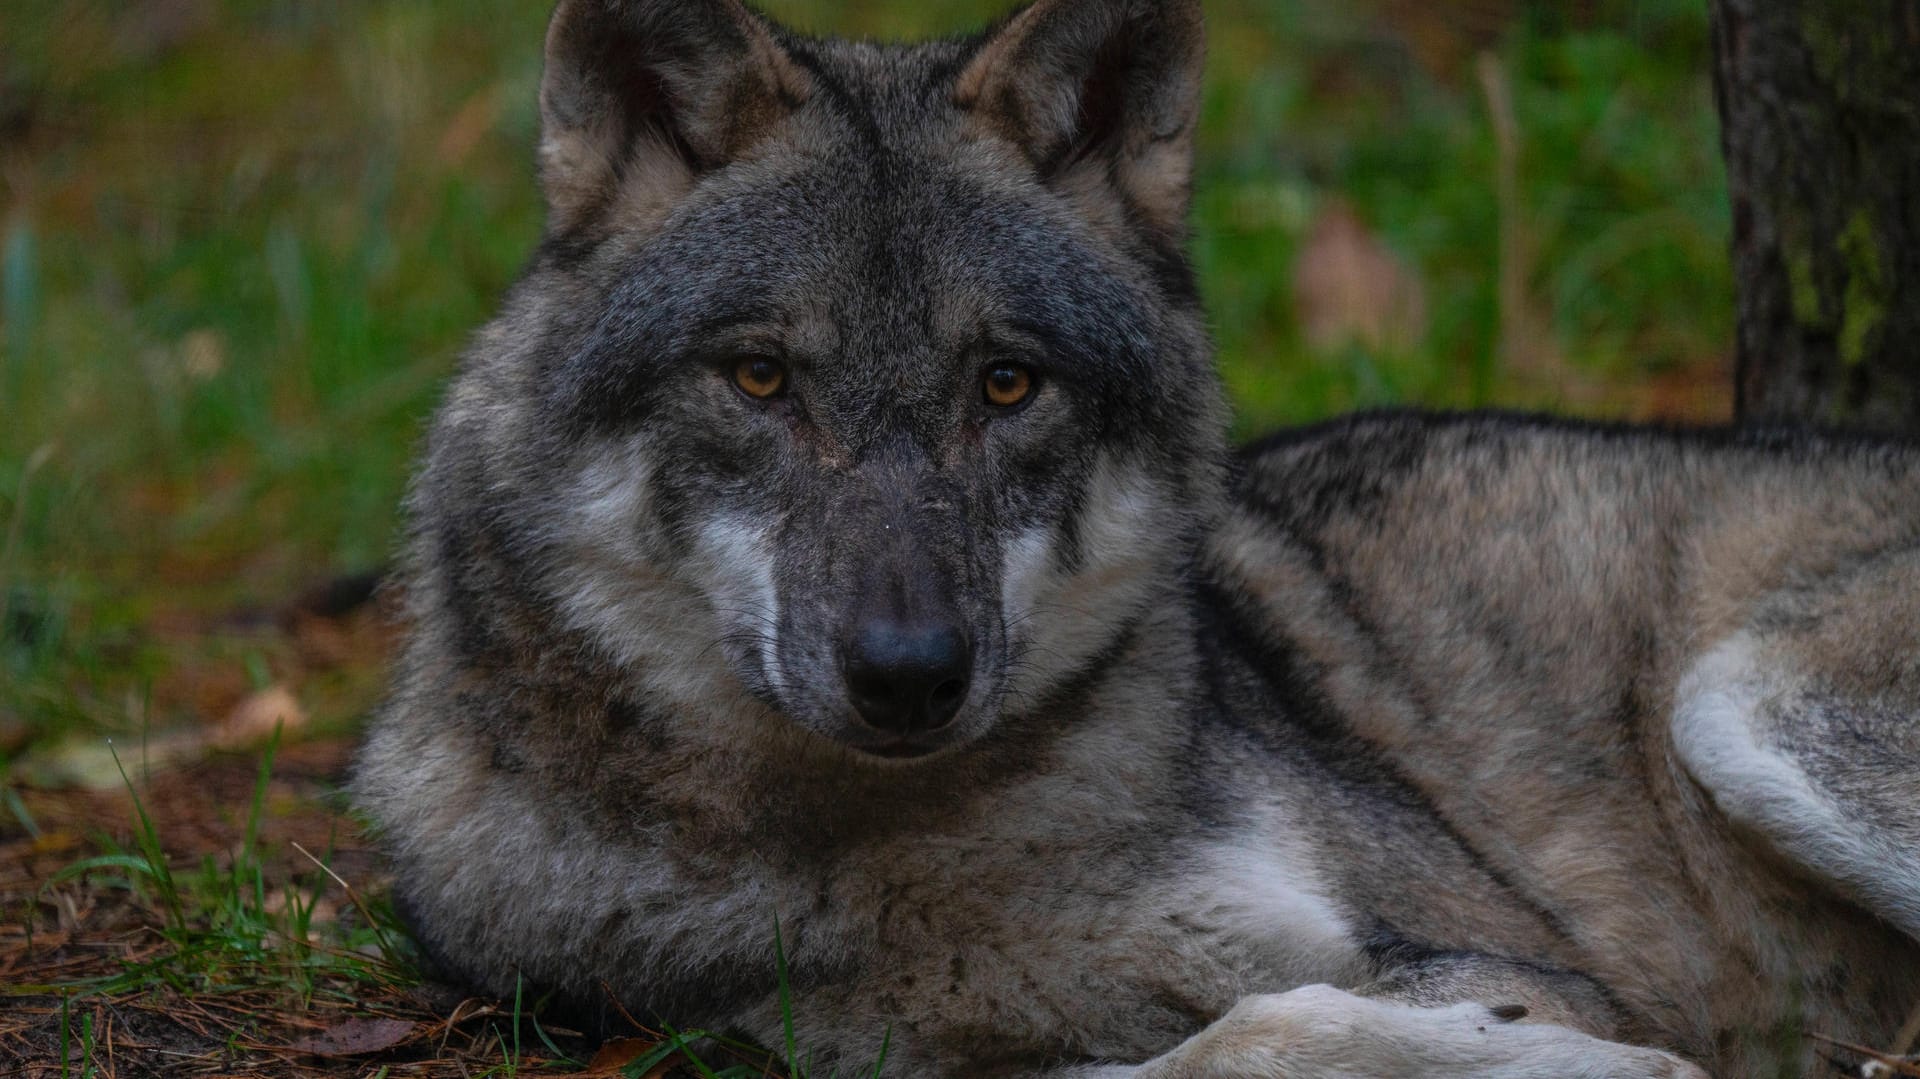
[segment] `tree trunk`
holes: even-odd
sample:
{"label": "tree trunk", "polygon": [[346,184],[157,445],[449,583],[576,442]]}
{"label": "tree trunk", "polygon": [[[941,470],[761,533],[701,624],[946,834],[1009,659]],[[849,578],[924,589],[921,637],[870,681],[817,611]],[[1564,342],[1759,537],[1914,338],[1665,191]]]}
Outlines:
{"label": "tree trunk", "polygon": [[1715,82],[1733,210],[1733,246],[1738,294],[1736,415],[1743,423],[1797,422],[1920,433],[1920,0],[1712,0]]}

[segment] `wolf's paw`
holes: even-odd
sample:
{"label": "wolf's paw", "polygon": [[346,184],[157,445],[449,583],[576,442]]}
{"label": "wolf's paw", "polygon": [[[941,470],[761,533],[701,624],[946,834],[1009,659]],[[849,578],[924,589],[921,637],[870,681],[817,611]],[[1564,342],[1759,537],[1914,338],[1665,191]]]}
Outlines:
{"label": "wolf's paw", "polygon": [[1414,1074],[1439,1079],[1709,1079],[1700,1068],[1657,1050],[1605,1042],[1563,1027],[1515,1022],[1523,1010],[1467,1004],[1429,1009],[1362,997],[1325,985],[1246,998],[1216,1022],[1172,1052],[1143,1066],[1138,1079],[1342,1079]]}

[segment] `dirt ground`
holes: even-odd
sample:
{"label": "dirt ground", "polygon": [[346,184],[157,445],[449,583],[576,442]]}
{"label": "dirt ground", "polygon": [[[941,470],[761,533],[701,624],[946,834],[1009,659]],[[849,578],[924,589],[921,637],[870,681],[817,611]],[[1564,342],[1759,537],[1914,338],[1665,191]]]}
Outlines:
{"label": "dirt ground", "polygon": [[[534,1003],[478,999],[421,977],[386,903],[387,867],[348,809],[343,795],[358,724],[313,719],[309,709],[351,716],[372,701],[393,643],[391,620],[367,594],[342,603],[310,596],[251,631],[272,683],[256,691],[235,677],[181,675],[154,687],[161,705],[203,720],[116,745],[92,736],[24,755],[6,785],[0,817],[0,1075],[35,1079],[162,1076],[452,1076],[637,1073],[634,1065],[666,1042],[664,1033],[618,1017],[606,1044],[534,1017]],[[184,620],[173,629],[184,639],[207,637],[216,627]],[[645,1074],[669,1075],[671,1060]]]}

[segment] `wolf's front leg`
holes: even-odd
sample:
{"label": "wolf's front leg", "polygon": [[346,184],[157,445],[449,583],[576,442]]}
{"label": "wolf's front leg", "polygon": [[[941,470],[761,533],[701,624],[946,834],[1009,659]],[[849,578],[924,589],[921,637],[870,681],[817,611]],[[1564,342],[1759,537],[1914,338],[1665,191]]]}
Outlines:
{"label": "wolf's front leg", "polygon": [[1178,1048],[1141,1066],[1070,1073],[1076,1079],[1378,1079],[1397,1075],[1434,1079],[1707,1079],[1702,1069],[1663,1052],[1606,1041],[1562,1026],[1516,1021],[1525,1010],[1461,1003],[1440,1007],[1418,1006],[1318,985],[1283,993],[1250,997]]}

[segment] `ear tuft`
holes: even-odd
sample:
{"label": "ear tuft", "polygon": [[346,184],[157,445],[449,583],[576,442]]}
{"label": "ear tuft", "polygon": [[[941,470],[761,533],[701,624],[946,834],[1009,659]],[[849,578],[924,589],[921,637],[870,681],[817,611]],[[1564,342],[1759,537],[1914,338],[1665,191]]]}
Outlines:
{"label": "ear tuft", "polygon": [[1204,33],[1199,0],[1037,0],[990,34],[954,85],[952,98],[988,132],[1017,146],[1045,180],[1078,190],[1087,189],[1086,169],[1104,170],[1103,183],[1147,225],[1170,235],[1182,230],[1187,209],[1204,52]]}
{"label": "ear tuft", "polygon": [[810,86],[805,74],[782,50],[763,21],[737,0],[560,0],[548,27],[541,95],[541,177],[550,208],[550,230],[566,232],[592,216],[628,181],[664,206],[684,192],[700,174],[737,159],[806,98]]}

